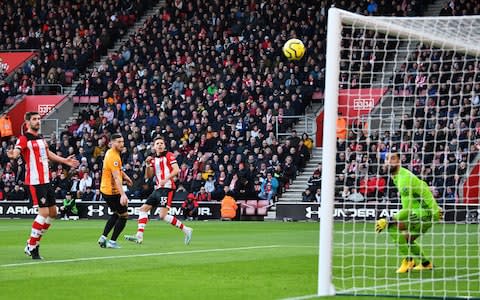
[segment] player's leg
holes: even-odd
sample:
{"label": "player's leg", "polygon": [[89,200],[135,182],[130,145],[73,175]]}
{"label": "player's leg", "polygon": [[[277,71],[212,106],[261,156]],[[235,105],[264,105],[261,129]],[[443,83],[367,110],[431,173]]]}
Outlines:
{"label": "player's leg", "polygon": [[123,205],[124,209],[120,209],[117,213],[118,213],[119,217],[113,229],[112,237],[111,238],[107,243],[107,248],[120,248],[116,241],[118,237],[121,233],[125,227],[128,219],[128,216],[127,207]]}
{"label": "player's leg", "polygon": [[128,208],[127,206],[123,206],[120,202],[120,195],[114,199],[112,206],[113,204],[114,211],[117,215],[118,217],[116,223],[114,224],[113,231],[111,238],[107,243],[106,246],[108,248],[120,248],[117,243],[116,241],[118,237],[121,233],[125,227],[126,223],[128,219]]}
{"label": "player's leg", "polygon": [[140,207],[139,216],[137,222],[137,231],[135,235],[126,235],[124,236],[126,240],[140,244],[143,243],[143,240],[145,228],[149,220],[148,215],[152,208],[157,206],[160,202],[160,195],[156,189],[146,200],[144,204]]}
{"label": "player's leg", "polygon": [[397,269],[396,273],[403,273],[407,272],[415,267],[414,259],[410,255],[410,251],[407,239],[404,233],[408,225],[404,222],[397,222],[389,225],[388,230],[389,234],[394,242],[398,245],[400,253],[405,257],[402,261],[401,266]]}
{"label": "player's leg", "polygon": [[126,240],[134,242],[139,244],[143,243],[143,240],[145,228],[149,220],[148,215],[153,206],[148,204],[143,204],[140,209],[138,218],[137,223],[137,231],[135,235],[126,235],[124,236]]}
{"label": "player's leg", "polygon": [[47,217],[48,217],[48,207],[39,207],[38,214],[34,220],[31,230],[30,236],[27,242],[27,246],[25,248],[25,253],[30,256],[34,259],[42,259],[39,253],[39,248],[40,244],[39,243],[41,239],[42,233],[45,227]]}
{"label": "player's leg", "polygon": [[420,246],[416,240],[423,233],[427,231],[431,228],[432,224],[431,222],[420,222],[412,226],[412,232],[409,241],[411,253],[415,256],[419,258],[419,262],[413,270],[429,270],[433,269],[433,265],[430,259],[426,257]]}
{"label": "player's leg", "polygon": [[105,248],[107,243],[109,233],[113,229],[119,218],[119,216],[116,212],[117,205],[116,207],[115,203],[117,202],[115,200],[117,197],[119,202],[119,196],[112,196],[103,194],[103,198],[104,198],[107,205],[114,213],[110,216],[106,223],[102,234],[98,240],[98,243],[100,247]]}
{"label": "player's leg", "polygon": [[39,243],[43,232],[45,228],[46,221],[49,216],[49,210],[47,200],[47,194],[45,189],[40,186],[35,186],[31,185],[29,188],[30,197],[32,202],[34,206],[38,206],[38,214],[34,220],[32,224],[31,232],[24,251],[26,254],[32,257],[32,259],[42,259],[39,253]]}
{"label": "player's leg", "polygon": [[50,227],[52,223],[52,222],[57,216],[57,206],[55,205],[48,207],[48,217],[46,217],[44,226],[41,232],[39,242]]}
{"label": "player's leg", "polygon": [[183,223],[174,216],[168,214],[171,203],[173,199],[174,191],[172,190],[163,189],[163,192],[160,203],[160,210],[159,217],[167,223],[171,224],[171,225],[176,227],[183,231],[185,235],[185,241],[184,239],[185,244],[189,244],[191,240],[192,236],[193,229],[184,225]]}
{"label": "player's leg", "polygon": [[56,219],[57,215],[57,208],[56,204],[55,193],[52,185],[48,184],[46,188],[47,188],[47,198],[48,212],[48,216],[45,221],[44,227],[41,233],[40,240],[42,237],[50,227],[52,223],[52,221]]}

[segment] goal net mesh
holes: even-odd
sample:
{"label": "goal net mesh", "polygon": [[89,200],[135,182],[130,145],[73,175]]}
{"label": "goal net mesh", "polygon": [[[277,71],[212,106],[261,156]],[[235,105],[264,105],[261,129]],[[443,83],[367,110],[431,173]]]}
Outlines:
{"label": "goal net mesh", "polygon": [[[347,14],[342,18],[337,129],[333,261],[333,281],[337,294],[359,294],[425,297],[480,297],[480,236],[478,196],[480,164],[477,157],[480,146],[480,17],[440,18],[394,18],[364,17]],[[405,255],[386,229],[378,235],[375,231],[375,221],[382,218],[391,218],[401,207],[400,192],[396,189],[385,163],[386,157],[392,150],[400,153],[401,165],[426,182],[444,213],[444,218],[418,237],[415,242],[427,259],[433,263],[433,270],[411,270],[405,273],[396,273],[403,259],[414,254]],[[422,264],[421,258],[415,257],[416,265]],[[409,230],[400,233],[408,238]]]}

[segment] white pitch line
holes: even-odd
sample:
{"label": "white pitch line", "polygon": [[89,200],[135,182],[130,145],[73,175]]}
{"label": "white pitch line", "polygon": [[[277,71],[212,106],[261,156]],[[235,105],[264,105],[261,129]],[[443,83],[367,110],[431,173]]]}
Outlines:
{"label": "white pitch line", "polygon": [[424,283],[442,281],[446,281],[457,280],[474,276],[476,276],[480,275],[480,272],[476,272],[478,273],[467,274],[455,276],[438,278],[426,279],[421,279],[410,281],[405,281],[401,283],[381,285],[382,286],[376,286],[360,288],[346,289],[348,290],[339,291],[338,294],[347,293],[352,293],[371,290],[382,289],[386,289],[392,287],[397,287],[414,284],[420,283]]}
{"label": "white pitch line", "polygon": [[41,264],[49,264],[64,263],[77,262],[99,260],[119,259],[124,258],[142,257],[161,256],[173,255],[182,254],[189,254],[206,253],[219,252],[236,251],[258,249],[278,248],[281,245],[269,245],[265,246],[254,246],[248,247],[226,248],[220,248],[208,249],[185,251],[164,252],[154,253],[134,254],[130,255],[107,256],[95,257],[89,257],[69,259],[57,260],[43,260],[30,262],[10,264],[0,265],[0,267],[6,268],[10,267],[25,266]]}
{"label": "white pitch line", "polygon": [[288,298],[281,299],[284,300],[302,300],[311,299],[319,297],[318,295],[314,294],[310,295],[300,296],[296,297]]}

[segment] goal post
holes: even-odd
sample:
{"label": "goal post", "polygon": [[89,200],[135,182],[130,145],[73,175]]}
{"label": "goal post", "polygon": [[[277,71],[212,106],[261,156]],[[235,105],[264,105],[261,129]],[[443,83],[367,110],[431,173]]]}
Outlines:
{"label": "goal post", "polygon": [[[319,254],[318,295],[323,296],[336,294],[332,281],[332,255],[333,233],[334,190],[335,188],[335,170],[336,160],[331,158],[336,158],[336,130],[326,130],[336,128],[339,84],[325,84],[325,96],[324,111],[325,115],[324,124],[322,163],[321,205],[320,220]],[[341,11],[332,7],[329,12],[326,55],[327,59],[326,70],[326,83],[338,81],[340,74],[340,57],[341,35],[342,26],[341,21]]]}
{"label": "goal post", "polygon": [[[477,201],[463,198],[463,186],[479,161],[476,155],[480,147],[480,16],[450,17],[373,17],[359,15],[332,7],[328,12],[325,99],[323,114],[323,142],[318,274],[318,297],[339,294],[403,296],[443,298],[456,297],[480,298],[480,207],[478,203],[478,186],[472,187]],[[433,270],[396,273],[403,254],[396,243],[391,240],[388,232],[375,233],[375,221],[382,217],[390,217],[401,208],[400,199],[385,168],[385,156],[393,149],[400,153],[402,165],[427,183],[445,215],[444,221],[437,222],[415,242],[434,264]],[[337,122],[340,118],[345,121],[346,131],[338,137]]]}

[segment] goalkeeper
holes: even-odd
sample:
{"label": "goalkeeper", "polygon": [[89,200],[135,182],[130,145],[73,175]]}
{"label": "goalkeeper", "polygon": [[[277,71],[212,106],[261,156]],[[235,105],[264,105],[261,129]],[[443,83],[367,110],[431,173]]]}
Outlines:
{"label": "goalkeeper", "polygon": [[376,222],[376,232],[378,233],[387,228],[388,231],[394,242],[398,244],[400,252],[405,257],[396,273],[405,273],[411,270],[429,270],[433,269],[433,263],[425,256],[416,240],[422,234],[428,231],[432,226],[433,222],[438,222],[443,215],[427,184],[408,170],[400,166],[400,158],[398,153],[390,153],[386,160],[389,172],[393,177],[393,181],[400,195],[402,205],[402,209],[394,215],[391,220],[385,219],[381,219]]}

